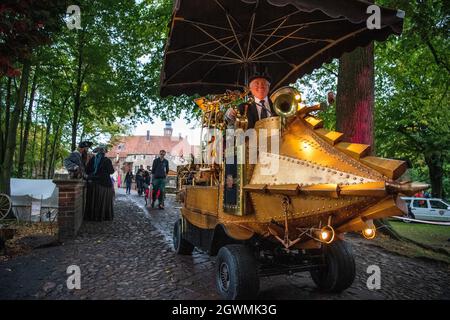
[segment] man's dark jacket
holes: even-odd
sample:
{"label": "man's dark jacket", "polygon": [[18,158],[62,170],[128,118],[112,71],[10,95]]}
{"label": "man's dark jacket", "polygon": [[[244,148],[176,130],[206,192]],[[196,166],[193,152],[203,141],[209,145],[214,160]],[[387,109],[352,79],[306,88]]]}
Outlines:
{"label": "man's dark jacket", "polygon": [[[238,108],[241,115],[243,115],[245,111],[245,107],[247,104],[248,129],[250,129],[254,128],[255,124],[259,119],[256,103],[248,104],[244,103],[240,105],[239,104]],[[269,102],[271,114],[272,117],[276,115],[273,108],[273,103],[272,103],[269,98]]]}
{"label": "man's dark jacket", "polygon": [[81,173],[85,173],[85,165],[82,158],[82,154],[77,150],[71,152],[68,157],[64,159],[64,164],[65,168],[69,171],[75,171],[75,167],[79,169]]}
{"label": "man's dark jacket", "polygon": [[156,157],[158,158],[154,159],[152,167],[152,171],[151,171],[154,176],[154,178],[166,178],[167,175],[169,171],[169,163],[167,159],[164,159],[161,161],[160,157]]}

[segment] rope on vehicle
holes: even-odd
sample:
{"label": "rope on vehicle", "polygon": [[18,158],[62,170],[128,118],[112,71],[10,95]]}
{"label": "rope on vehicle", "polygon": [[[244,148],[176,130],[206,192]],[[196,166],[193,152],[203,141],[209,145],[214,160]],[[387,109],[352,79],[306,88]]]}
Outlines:
{"label": "rope on vehicle", "polygon": [[392,218],[400,219],[401,220],[405,220],[413,222],[428,224],[437,225],[450,226],[450,222],[436,222],[421,220],[413,219],[404,217],[396,216],[392,216]]}

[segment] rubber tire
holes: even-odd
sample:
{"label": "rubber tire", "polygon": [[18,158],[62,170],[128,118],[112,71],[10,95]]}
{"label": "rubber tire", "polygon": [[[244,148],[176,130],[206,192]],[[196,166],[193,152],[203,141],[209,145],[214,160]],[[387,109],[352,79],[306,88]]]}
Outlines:
{"label": "rubber tire", "polygon": [[354,257],[350,246],[343,241],[337,240],[330,244],[323,247],[324,255],[326,266],[320,270],[315,270],[310,272],[313,280],[319,289],[324,292],[335,293],[339,293],[351,286],[355,278],[356,272]]}
{"label": "rubber tire", "polygon": [[191,255],[194,249],[194,245],[189,242],[185,239],[183,237],[181,230],[181,219],[180,219],[175,222],[174,226],[173,235],[173,245],[176,253],[180,255]]}
{"label": "rubber tire", "polygon": [[[415,219],[415,217],[413,213],[410,211],[412,210],[408,210],[408,215],[407,213],[406,218]],[[405,220],[403,220],[403,222],[408,223],[413,223],[413,221]]]}
{"label": "rubber tire", "polygon": [[[223,299],[231,300],[254,299],[257,297],[259,290],[259,277],[257,271],[257,266],[256,261],[249,247],[238,244],[232,244],[221,247],[218,253],[216,261],[216,284],[217,290]],[[221,265],[226,263],[229,273],[229,285],[227,291],[221,284]]]}

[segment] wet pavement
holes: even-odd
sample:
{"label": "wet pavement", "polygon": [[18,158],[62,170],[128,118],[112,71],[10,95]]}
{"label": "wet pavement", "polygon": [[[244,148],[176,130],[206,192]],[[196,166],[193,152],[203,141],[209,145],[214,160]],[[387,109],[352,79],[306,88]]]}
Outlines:
{"label": "wet pavement", "polygon": [[[117,194],[115,205],[115,220],[110,222],[84,222],[78,237],[59,246],[37,249],[28,254],[0,263],[0,299],[218,299],[214,282],[214,258],[196,250],[192,256],[179,256],[174,253],[172,245],[172,232],[173,224],[179,216],[179,204],[175,202],[174,196],[168,195],[165,210],[146,209],[144,199],[136,194],[125,195],[121,189]],[[450,299],[450,268],[449,264],[406,257],[389,252],[359,237],[352,236],[347,239],[353,248],[357,269],[356,279],[351,287],[341,294],[325,294],[318,292],[308,273],[304,273],[287,276],[278,276],[261,279],[261,289],[258,299]],[[81,273],[81,290],[67,289],[67,268],[72,265],[79,266]],[[371,274],[366,271],[370,265],[379,266],[381,274],[381,287],[377,290],[369,290],[366,283]]]}

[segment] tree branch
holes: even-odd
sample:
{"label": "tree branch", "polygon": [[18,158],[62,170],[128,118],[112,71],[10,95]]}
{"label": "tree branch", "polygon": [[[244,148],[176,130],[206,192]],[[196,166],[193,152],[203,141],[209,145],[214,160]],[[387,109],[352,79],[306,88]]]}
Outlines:
{"label": "tree branch", "polygon": [[450,73],[450,69],[448,65],[443,61],[439,58],[438,54],[431,42],[427,37],[425,40],[425,42],[429,48],[435,60],[438,65],[442,65],[447,71],[448,72]]}
{"label": "tree branch", "polygon": [[338,77],[338,74],[332,70],[324,66],[322,66],[322,68],[329,72],[337,77]]}

